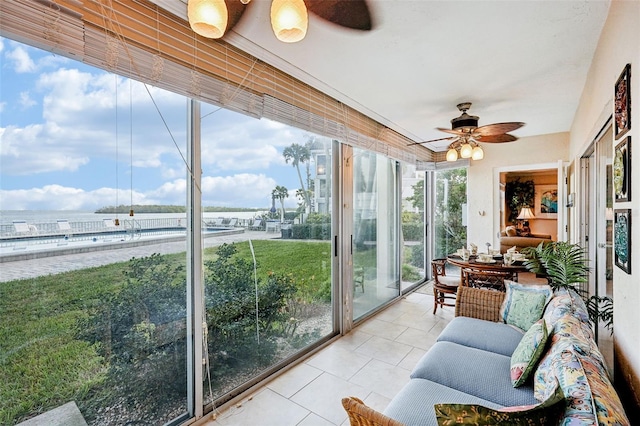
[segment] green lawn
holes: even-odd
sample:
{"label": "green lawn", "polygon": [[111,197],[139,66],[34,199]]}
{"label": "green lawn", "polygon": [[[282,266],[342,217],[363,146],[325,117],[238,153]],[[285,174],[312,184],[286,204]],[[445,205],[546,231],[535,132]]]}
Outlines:
{"label": "green lawn", "polygon": [[[85,341],[76,338],[78,323],[109,294],[119,291],[125,280],[123,273],[129,261],[32,279],[12,281],[0,284],[0,424],[14,424],[30,416],[49,410],[74,399],[81,407],[83,402],[98,395],[107,367],[95,348]],[[262,240],[253,242],[260,276],[265,276],[271,273],[290,274],[298,284],[299,297],[311,301],[318,301],[330,296],[331,266],[331,247],[329,242],[275,241]],[[251,259],[249,243],[237,243],[238,255]],[[185,254],[168,255],[172,262],[185,263]],[[205,259],[213,257],[215,249],[206,249]]]}

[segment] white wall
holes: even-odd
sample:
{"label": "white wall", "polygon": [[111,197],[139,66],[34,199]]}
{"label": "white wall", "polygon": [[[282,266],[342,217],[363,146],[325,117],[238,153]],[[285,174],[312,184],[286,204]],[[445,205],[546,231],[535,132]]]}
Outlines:
{"label": "white wall", "polygon": [[569,133],[557,133],[553,134],[522,138],[513,143],[495,144],[482,144],[485,154],[484,159],[476,162],[472,160],[468,172],[468,209],[469,215],[468,242],[485,248],[485,242],[490,242],[494,248],[499,246],[497,235],[501,229],[498,215],[499,195],[496,191],[497,180],[493,178],[496,169],[508,167],[517,170],[518,166],[522,166],[522,170],[530,170],[532,164],[557,164],[558,160],[568,161]]}
{"label": "white wall", "polygon": [[[571,158],[575,161],[582,153],[585,147],[592,141],[595,134],[604,124],[604,120],[612,114],[613,102],[613,87],[625,65],[631,62],[631,98],[632,102],[631,129],[627,134],[632,136],[632,202],[615,203],[614,208],[632,208],[632,275],[628,275],[618,268],[614,266],[614,337],[617,351],[615,356],[624,358],[629,363],[630,371],[625,372],[626,380],[633,376],[630,385],[639,386],[640,368],[640,271],[640,79],[640,9],[640,2],[615,0],[611,4],[609,15],[601,36],[590,70],[570,134],[570,148]],[[640,397],[640,389],[636,389],[636,398]],[[611,150],[618,141],[611,141]]]}

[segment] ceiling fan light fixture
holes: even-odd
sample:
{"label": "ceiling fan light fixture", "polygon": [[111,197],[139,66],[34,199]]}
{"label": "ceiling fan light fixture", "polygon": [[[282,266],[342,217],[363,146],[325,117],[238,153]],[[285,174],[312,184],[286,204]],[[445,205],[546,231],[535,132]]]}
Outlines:
{"label": "ceiling fan light fixture", "polygon": [[471,144],[467,141],[465,143],[461,145],[460,150],[460,157],[463,158],[471,158],[472,156],[473,148]]}
{"label": "ceiling fan light fixture", "polygon": [[308,25],[308,12],[303,0],[273,0],[272,2],[270,15],[272,28],[279,41],[291,43],[300,41],[306,36]]}
{"label": "ceiling fan light fixture", "polygon": [[458,157],[458,153],[457,153],[456,149],[451,147],[447,152],[446,157],[446,161],[451,162],[457,161]]}
{"label": "ceiling fan light fixture", "polygon": [[224,0],[188,0],[188,18],[190,26],[194,32],[204,37],[216,39],[222,37],[225,33],[228,21],[228,11]]}
{"label": "ceiling fan light fixture", "polygon": [[478,145],[475,145],[477,146],[473,148],[471,158],[474,160],[482,160],[484,157],[484,152],[482,148]]}

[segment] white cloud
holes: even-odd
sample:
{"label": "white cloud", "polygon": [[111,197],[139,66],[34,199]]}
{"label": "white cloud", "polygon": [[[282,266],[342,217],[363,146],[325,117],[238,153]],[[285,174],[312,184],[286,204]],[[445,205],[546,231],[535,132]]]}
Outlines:
{"label": "white cloud", "polygon": [[[94,210],[101,207],[120,204],[127,204],[132,200],[134,204],[160,204],[183,205],[186,201],[186,179],[177,179],[162,184],[157,188],[143,193],[135,190],[132,192],[128,189],[118,189],[105,187],[89,190],[55,184],[28,189],[0,190],[0,197],[3,201],[3,205],[10,206],[12,210]],[[271,190],[276,184],[275,180],[262,174],[237,174],[232,176],[218,177],[202,177],[203,206],[219,206],[268,208],[271,204]],[[295,196],[287,200],[287,206],[295,206]]]}
{"label": "white cloud", "polygon": [[69,187],[54,184],[37,188],[9,190],[0,190],[0,197],[3,201],[3,205],[11,206],[11,210],[94,210],[101,207],[119,204],[128,204],[132,197],[134,204],[152,204],[145,195],[134,191],[132,195],[129,190],[118,190],[111,188],[101,188],[89,191],[79,188]]}
{"label": "white cloud", "polygon": [[31,98],[29,92],[24,91],[20,93],[20,105],[21,105],[23,109],[27,109],[37,104],[37,102]]}
{"label": "white cloud", "polygon": [[274,179],[263,174],[256,174],[242,173],[230,176],[218,177],[203,177],[202,182],[202,203],[206,206],[227,206],[264,207],[270,207],[271,201],[271,190],[277,185]]}
{"label": "white cloud", "polygon": [[11,65],[16,73],[30,73],[35,72],[37,68],[35,62],[32,60],[27,51],[23,46],[16,46],[13,50],[7,51],[6,55],[5,55],[8,60],[9,65]]}

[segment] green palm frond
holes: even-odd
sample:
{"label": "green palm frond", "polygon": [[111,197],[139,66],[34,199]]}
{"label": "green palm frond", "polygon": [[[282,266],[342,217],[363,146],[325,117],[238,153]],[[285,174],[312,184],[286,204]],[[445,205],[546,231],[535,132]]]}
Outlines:
{"label": "green palm frond", "polygon": [[587,282],[590,270],[587,263],[586,254],[586,250],[578,244],[573,244],[566,242],[554,242],[550,243],[542,243],[536,248],[527,250],[528,259],[525,265],[529,271],[547,276],[550,285],[554,288],[567,287],[571,287],[575,288],[577,284]]}

